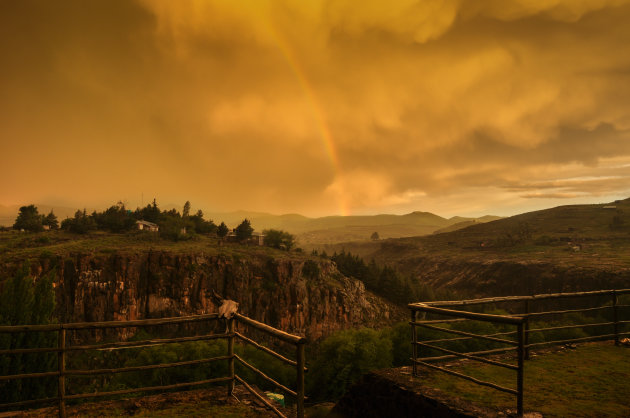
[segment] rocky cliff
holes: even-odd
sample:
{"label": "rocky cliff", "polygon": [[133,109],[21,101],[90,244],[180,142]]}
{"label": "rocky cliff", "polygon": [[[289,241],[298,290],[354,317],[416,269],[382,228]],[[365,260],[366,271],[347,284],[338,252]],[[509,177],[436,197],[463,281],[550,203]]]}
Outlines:
{"label": "rocky cliff", "polygon": [[266,256],[241,257],[224,255],[185,254],[162,251],[149,251],[133,254],[90,254],[80,253],[34,260],[31,265],[34,275],[38,277],[54,268],[57,276],[55,280],[58,316],[64,322],[126,320],[208,313],[218,311],[212,300],[213,290],[224,297],[240,303],[239,312],[272,326],[316,340],[337,330],[361,326],[378,326],[405,318],[405,312],[368,292],[360,281],[342,276],[331,261],[302,258],[277,258]]}
{"label": "rocky cliff", "polygon": [[630,287],[630,268],[617,265],[608,265],[602,261],[599,265],[582,266],[569,263],[557,263],[546,261],[522,260],[503,260],[490,257],[475,259],[460,259],[452,257],[439,257],[423,256],[406,259],[399,267],[403,271],[409,272],[419,281],[429,285],[436,289],[450,289],[465,295],[478,297],[520,295],[584,291],[608,289],[621,289]]}

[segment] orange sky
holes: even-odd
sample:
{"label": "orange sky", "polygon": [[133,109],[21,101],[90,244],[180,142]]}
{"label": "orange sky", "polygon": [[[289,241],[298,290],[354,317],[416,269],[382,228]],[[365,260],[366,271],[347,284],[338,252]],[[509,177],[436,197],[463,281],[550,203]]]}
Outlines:
{"label": "orange sky", "polygon": [[164,204],[188,201],[211,212],[241,209],[280,213],[297,212],[307,215],[397,213],[424,210],[444,215],[508,214],[569,203],[602,202],[630,196],[630,1],[618,0],[431,0],[223,1],[201,0],[55,0],[0,1],[0,206],[33,202],[76,207],[103,207],[124,199],[132,208],[155,197]]}

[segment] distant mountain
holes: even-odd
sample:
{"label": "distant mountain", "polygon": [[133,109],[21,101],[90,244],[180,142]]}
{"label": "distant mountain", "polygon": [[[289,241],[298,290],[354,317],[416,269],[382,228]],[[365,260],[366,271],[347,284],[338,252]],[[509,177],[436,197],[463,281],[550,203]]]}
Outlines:
{"label": "distant mountain", "polygon": [[205,213],[205,217],[213,220],[217,223],[223,221],[230,227],[235,227],[245,218],[249,219],[256,230],[273,229],[282,229],[296,235],[299,244],[308,247],[319,244],[333,244],[342,242],[370,240],[371,235],[376,231],[381,239],[417,236],[430,234],[440,229],[446,228],[463,220],[470,221],[485,221],[499,218],[491,216],[480,218],[469,218],[455,217],[447,219],[431,213],[418,211],[403,215],[384,214],[360,216],[331,216],[316,218],[311,218],[296,214],[274,215],[266,213],[241,211],[223,213]]}
{"label": "distant mountain", "polygon": [[[449,219],[441,217],[432,213],[418,211],[403,215],[384,214],[360,216],[331,216],[312,218],[297,214],[276,215],[268,213],[247,211],[217,212],[203,211],[205,219],[211,219],[217,224],[224,222],[231,228],[235,227],[247,217],[256,231],[261,231],[265,229],[281,229],[296,235],[300,245],[331,244],[350,241],[368,241],[373,233],[377,232],[381,239],[427,235],[450,228],[462,222],[482,222],[499,218],[490,216],[479,218],[473,218],[453,217]],[[19,210],[19,205],[0,207],[0,225],[11,226],[14,222]],[[36,204],[40,213],[48,213],[52,208],[60,220],[73,216],[77,209]],[[181,211],[182,207],[174,204],[160,205],[161,210],[175,209]],[[193,207],[192,212],[196,212],[197,208]],[[88,213],[94,210],[88,208]]]}
{"label": "distant mountain", "polygon": [[[384,240],[378,242],[348,245],[344,248],[369,260],[389,265],[423,283],[437,288],[457,290],[466,295],[513,295],[621,288],[630,288],[630,199],[601,204],[569,205],[525,213],[489,222],[467,221],[456,223],[432,235]],[[339,246],[326,248],[327,252],[338,251]]]}

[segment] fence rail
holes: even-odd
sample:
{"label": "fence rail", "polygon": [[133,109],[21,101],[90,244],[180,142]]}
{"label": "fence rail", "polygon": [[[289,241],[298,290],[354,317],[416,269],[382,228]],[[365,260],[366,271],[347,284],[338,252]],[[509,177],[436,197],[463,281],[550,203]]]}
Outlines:
{"label": "fence rail", "polygon": [[[620,309],[630,307],[628,304],[618,304],[619,295],[630,294],[630,289],[564,293],[542,294],[528,296],[513,296],[452,301],[442,301],[408,304],[411,313],[412,345],[412,355],[413,375],[418,377],[418,365],[456,376],[480,385],[513,394],[517,397],[517,414],[523,416],[523,392],[524,360],[529,359],[530,348],[569,343],[604,340],[613,340],[619,346],[621,336],[630,332],[622,332],[621,326],[630,324],[630,320],[621,320]],[[491,382],[486,382],[431,363],[462,358],[517,371],[516,389],[506,388]],[[530,329],[530,319],[548,316],[559,316],[572,313],[592,313],[598,311],[608,311],[612,318],[605,322],[540,327]],[[601,305],[603,298],[610,298],[609,302],[601,306],[573,309],[552,310],[537,312],[532,311],[533,304],[543,301],[583,298],[590,301],[599,300]],[[562,330],[581,329],[608,329],[608,333],[586,337],[568,338],[533,343],[529,343],[530,335]],[[487,334],[479,334],[438,326],[443,324],[456,326],[471,321],[482,321],[502,325],[516,325],[516,331],[498,332]],[[467,352],[460,352],[442,347],[435,344],[468,341],[478,339],[498,344],[510,345],[513,347]],[[465,311],[466,307],[481,307],[496,304],[505,304],[519,307],[524,311],[503,315],[497,315]],[[453,338],[436,338],[418,341],[418,327],[461,336]],[[516,350],[517,366],[481,357],[491,354],[505,353]],[[434,351],[445,353],[446,355],[418,357],[418,347],[424,347]],[[420,312],[423,316],[432,315],[445,316],[449,319],[417,319]],[[513,340],[498,337],[500,336],[516,336]]]}
{"label": "fence rail", "polygon": [[[138,341],[122,341],[110,343],[79,345],[67,345],[66,331],[90,330],[184,324],[219,320],[219,314],[210,314],[181,317],[124,321],[66,323],[60,324],[0,326],[0,334],[51,332],[57,332],[57,347],[41,347],[6,349],[0,350],[0,355],[6,356],[20,354],[47,353],[57,353],[57,370],[44,372],[7,375],[0,376],[0,382],[6,381],[47,377],[57,377],[57,397],[52,397],[0,404],[2,409],[57,403],[60,418],[66,416],[66,401],[70,400],[123,395],[141,392],[161,391],[219,383],[227,383],[228,395],[232,395],[237,381],[281,418],[286,416],[242,378],[235,374],[235,360],[270,383],[296,398],[298,418],[304,418],[304,406],[305,338],[290,334],[236,313],[233,318],[226,319],[227,332],[175,338],[155,338]],[[66,362],[68,353],[79,351],[110,349],[124,349],[146,347],[166,344],[213,340],[222,339],[227,340],[227,351],[226,355],[186,361],[123,367],[79,370],[66,369]],[[228,375],[196,381],[164,385],[135,388],[106,392],[66,394],[66,378],[74,376],[91,376],[182,367],[212,363],[219,361],[228,361]],[[296,368],[296,391],[288,388],[267,375],[234,353],[235,338]],[[290,359],[234,330],[236,322],[264,332],[273,337],[295,345],[296,360]]]}

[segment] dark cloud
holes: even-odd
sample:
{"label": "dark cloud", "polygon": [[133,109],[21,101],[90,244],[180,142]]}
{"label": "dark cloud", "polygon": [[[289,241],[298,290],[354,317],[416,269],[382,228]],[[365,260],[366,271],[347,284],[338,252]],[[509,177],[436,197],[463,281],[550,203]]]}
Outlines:
{"label": "dark cloud", "polygon": [[0,2],[0,91],[0,154],[10,156],[0,169],[1,204],[56,199],[94,207],[124,198],[137,205],[141,192],[167,202],[190,200],[207,209],[248,209],[315,214],[426,209],[451,213],[463,209],[456,202],[466,200],[470,212],[504,208],[509,212],[538,201],[612,197],[630,192],[625,165],[630,163],[630,54],[626,53],[630,38],[630,5],[622,0],[474,1],[445,0],[430,2],[408,0],[355,2],[342,0],[319,2],[275,1],[59,1]]}

